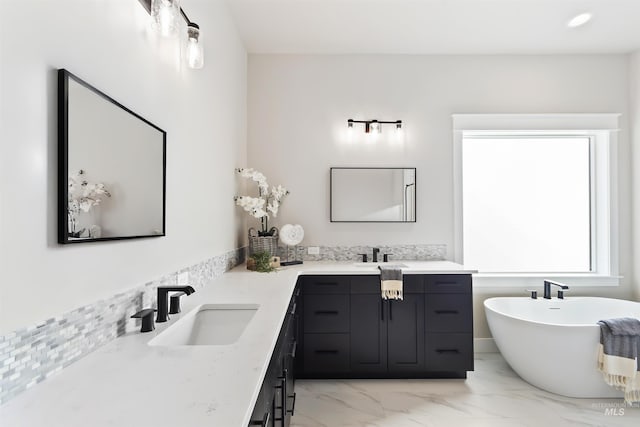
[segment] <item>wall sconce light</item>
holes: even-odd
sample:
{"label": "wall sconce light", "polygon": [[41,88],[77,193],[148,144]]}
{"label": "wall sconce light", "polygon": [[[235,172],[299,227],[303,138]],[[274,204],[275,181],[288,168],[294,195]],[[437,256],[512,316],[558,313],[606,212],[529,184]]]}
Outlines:
{"label": "wall sconce light", "polygon": [[180,6],[180,0],[139,0],[151,16],[153,29],[164,37],[175,37],[178,33],[180,15],[187,24],[187,37],[183,48],[184,58],[189,68],[195,69],[199,69],[203,67],[204,59],[204,55],[199,24],[190,21],[184,10]]}
{"label": "wall sconce light", "polygon": [[199,40],[200,36],[200,30],[197,24],[189,22],[187,28],[187,38],[185,50],[186,61],[189,67],[193,69],[199,69],[203,67],[204,60],[204,56],[202,42]]}
{"label": "wall sconce light", "polygon": [[179,0],[150,0],[150,13],[152,21],[152,26],[157,33],[164,37],[172,38],[178,35],[179,18],[181,9]]}
{"label": "wall sconce light", "polygon": [[354,123],[364,123],[365,127],[365,133],[372,133],[377,134],[381,133],[382,124],[396,124],[396,130],[401,130],[402,126],[402,120],[390,121],[368,120],[358,120],[348,119],[348,128],[352,129]]}

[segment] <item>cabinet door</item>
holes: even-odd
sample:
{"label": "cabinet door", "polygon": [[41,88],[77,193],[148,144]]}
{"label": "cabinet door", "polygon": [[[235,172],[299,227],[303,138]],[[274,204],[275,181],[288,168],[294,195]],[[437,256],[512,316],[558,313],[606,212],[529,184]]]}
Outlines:
{"label": "cabinet door", "polygon": [[349,292],[350,276],[341,276],[327,275],[325,276],[303,276],[303,294],[348,294]]}
{"label": "cabinet door", "polygon": [[293,315],[288,326],[284,358],[283,362],[285,370],[285,384],[286,396],[284,404],[285,410],[284,423],[284,427],[288,427],[290,424],[290,418],[294,415],[296,399],[295,386],[295,361],[297,350],[297,345],[295,321],[295,317]]}
{"label": "cabinet door", "polygon": [[349,333],[349,294],[329,294],[327,295],[304,295],[304,330],[305,334],[314,333]]}
{"label": "cabinet door", "polygon": [[349,371],[349,353],[350,349],[349,342],[349,334],[305,334],[303,339],[304,341],[304,351],[303,372],[308,375],[323,375],[342,374]]}
{"label": "cabinet door", "polygon": [[425,293],[472,293],[472,279],[470,274],[431,274],[425,276]]}
{"label": "cabinet door", "polygon": [[355,373],[371,373],[386,372],[387,366],[386,314],[385,303],[381,298],[379,293],[373,294],[351,294],[350,325],[351,371]]}
{"label": "cabinet door", "polygon": [[425,305],[426,311],[425,316],[427,332],[472,332],[473,324],[473,311],[471,294],[435,294],[425,294]]}
{"label": "cabinet door", "polygon": [[419,372],[424,370],[424,347],[425,343],[424,314],[424,296],[419,294],[404,294],[404,300],[387,300],[388,306],[387,337],[388,349],[388,373],[394,373]]}
{"label": "cabinet door", "polygon": [[426,334],[427,341],[425,354],[426,366],[428,371],[471,371],[474,369],[473,346],[473,337],[471,333],[430,333]]}

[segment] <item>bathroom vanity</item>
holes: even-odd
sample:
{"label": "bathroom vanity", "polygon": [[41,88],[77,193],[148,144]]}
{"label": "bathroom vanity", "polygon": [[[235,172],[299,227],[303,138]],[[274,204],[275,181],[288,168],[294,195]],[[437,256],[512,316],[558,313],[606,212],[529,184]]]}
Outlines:
{"label": "bathroom vanity", "polygon": [[351,274],[318,274],[302,272],[297,280],[273,354],[248,426],[269,426],[288,427],[295,410],[295,379],[368,378],[466,378],[467,372],[473,370],[473,341],[472,282],[470,274],[457,272],[430,274],[405,274],[403,278],[403,300],[385,300],[381,298],[379,274],[364,273],[342,266],[333,266],[338,270],[342,269]]}
{"label": "bathroom vanity", "polygon": [[[243,264],[217,278],[182,301],[182,312],[166,322],[156,324],[156,330],[150,333],[130,332],[117,338],[0,407],[0,425],[65,427],[84,424],[90,418],[93,427],[120,425],[186,425],[193,427],[287,426],[296,407],[295,378],[408,378],[463,377],[473,368],[471,321],[471,272],[458,264],[442,261],[404,261],[404,301],[383,301],[380,296],[379,273],[375,265],[357,265],[352,262],[307,262],[268,274],[249,272]],[[159,336],[190,316],[193,310],[211,305],[255,307],[255,313],[241,334],[230,343],[215,345],[186,345],[182,343],[160,342]],[[150,411],[145,408],[171,408],[166,411]]]}
{"label": "bathroom vanity", "polygon": [[406,274],[404,278],[404,300],[382,300],[379,275],[306,275],[300,277],[299,284],[302,289],[302,320],[299,338],[301,354],[298,363],[299,378],[466,378],[466,372],[473,369],[473,349],[471,275],[458,274]]}

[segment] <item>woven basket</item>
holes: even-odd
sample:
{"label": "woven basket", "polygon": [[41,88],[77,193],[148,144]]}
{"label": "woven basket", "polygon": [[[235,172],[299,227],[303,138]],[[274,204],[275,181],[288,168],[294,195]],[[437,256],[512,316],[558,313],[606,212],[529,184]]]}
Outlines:
{"label": "woven basket", "polygon": [[269,231],[274,234],[271,236],[259,236],[258,231],[254,228],[250,228],[248,232],[249,242],[249,256],[259,252],[267,251],[271,256],[277,256],[279,235],[277,227],[272,227]]}

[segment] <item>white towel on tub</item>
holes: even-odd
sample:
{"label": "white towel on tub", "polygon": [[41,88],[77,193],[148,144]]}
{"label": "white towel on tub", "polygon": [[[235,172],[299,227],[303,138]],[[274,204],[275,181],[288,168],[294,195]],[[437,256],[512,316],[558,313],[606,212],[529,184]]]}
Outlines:
{"label": "white towel on tub", "polygon": [[602,373],[606,383],[625,392],[625,401],[631,403],[640,403],[640,320],[633,318],[599,320],[600,330],[600,342],[598,348],[598,368]]}

